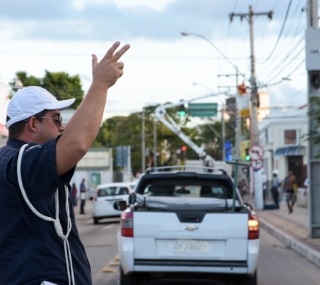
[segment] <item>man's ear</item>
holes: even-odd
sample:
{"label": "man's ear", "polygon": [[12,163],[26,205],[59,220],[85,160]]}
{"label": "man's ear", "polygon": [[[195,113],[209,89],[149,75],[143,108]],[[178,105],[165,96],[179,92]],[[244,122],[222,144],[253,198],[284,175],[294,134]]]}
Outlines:
{"label": "man's ear", "polygon": [[36,117],[32,116],[34,117],[31,117],[27,124],[27,127],[29,131],[33,132],[37,132],[37,128],[38,120],[37,121]]}

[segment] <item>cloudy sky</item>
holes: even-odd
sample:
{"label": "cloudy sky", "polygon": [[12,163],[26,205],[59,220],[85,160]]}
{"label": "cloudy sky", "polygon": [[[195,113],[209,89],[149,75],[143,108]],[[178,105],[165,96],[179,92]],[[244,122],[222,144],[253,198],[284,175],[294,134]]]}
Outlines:
{"label": "cloudy sky", "polygon": [[[181,99],[188,99],[227,89],[221,86],[236,86],[235,76],[217,76],[223,74],[234,74],[237,65],[241,74],[239,81],[247,81],[250,77],[250,37],[248,20],[235,17],[231,23],[228,14],[233,13],[248,13],[251,4],[255,12],[274,12],[272,21],[265,15],[254,17],[254,39],[257,80],[270,94],[271,105],[298,105],[306,102],[306,80],[304,42],[304,34],[306,27],[305,1],[297,0],[146,0],[28,0],[0,0],[0,82],[7,83],[13,79],[17,71],[25,71],[29,74],[40,77],[44,76],[44,71],[63,71],[73,75],[79,74],[85,91],[89,88],[91,80],[91,54],[95,52],[101,59],[112,43],[118,40],[123,44],[130,43],[131,47],[122,59],[125,63],[125,74],[109,92],[106,113],[110,116],[140,111],[143,106],[168,102],[177,102]],[[205,101],[222,103],[225,96],[209,98]],[[192,35],[182,36],[181,31],[189,31]],[[278,84],[286,76],[290,79]]]}

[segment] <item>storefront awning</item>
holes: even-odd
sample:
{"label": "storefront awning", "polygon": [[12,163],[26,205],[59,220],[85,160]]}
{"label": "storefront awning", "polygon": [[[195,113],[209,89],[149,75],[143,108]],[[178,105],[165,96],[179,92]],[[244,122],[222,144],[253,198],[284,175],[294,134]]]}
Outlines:
{"label": "storefront awning", "polygon": [[305,148],[302,146],[287,146],[289,147],[285,147],[279,148],[275,151],[274,156],[293,156],[304,155],[305,153]]}

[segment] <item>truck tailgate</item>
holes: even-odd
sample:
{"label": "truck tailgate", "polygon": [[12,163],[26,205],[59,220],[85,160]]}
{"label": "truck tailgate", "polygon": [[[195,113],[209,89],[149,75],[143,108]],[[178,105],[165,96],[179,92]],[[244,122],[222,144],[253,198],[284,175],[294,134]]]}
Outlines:
{"label": "truck tailgate", "polygon": [[134,259],[153,260],[165,259],[166,260],[187,260],[207,260],[230,261],[247,261],[248,234],[248,214],[244,213],[206,213],[201,222],[181,222],[176,212],[134,212]]}

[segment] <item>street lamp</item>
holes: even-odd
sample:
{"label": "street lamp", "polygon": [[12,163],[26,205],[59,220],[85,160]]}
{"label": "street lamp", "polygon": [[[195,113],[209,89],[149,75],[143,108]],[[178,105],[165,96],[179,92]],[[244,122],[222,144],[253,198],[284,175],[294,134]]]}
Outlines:
{"label": "street lamp", "polygon": [[218,51],[219,54],[233,66],[236,70],[238,73],[238,69],[237,66],[236,66],[221,52],[210,40],[204,36],[196,33],[187,32],[185,31],[186,32],[181,32],[181,35],[184,36],[189,36],[189,35],[198,37],[203,39],[209,43],[216,51]]}
{"label": "street lamp", "polygon": [[[214,94],[213,90],[206,85],[202,84],[203,83],[192,82],[193,85],[197,86],[201,86],[207,89],[212,94]],[[224,104],[224,101],[219,97],[218,97],[220,94],[217,96],[221,103]]]}
{"label": "street lamp", "polygon": [[[209,43],[228,63],[236,70],[236,91],[238,87],[238,76],[239,72],[238,71],[238,67],[231,62],[209,39],[202,35],[195,33],[188,32],[184,31],[186,32],[181,32],[181,35],[184,36],[189,36],[189,35],[198,37],[203,39]],[[240,159],[241,155],[241,121],[240,117],[239,110],[237,110],[236,125],[237,130],[236,135],[236,147],[237,159]]]}

